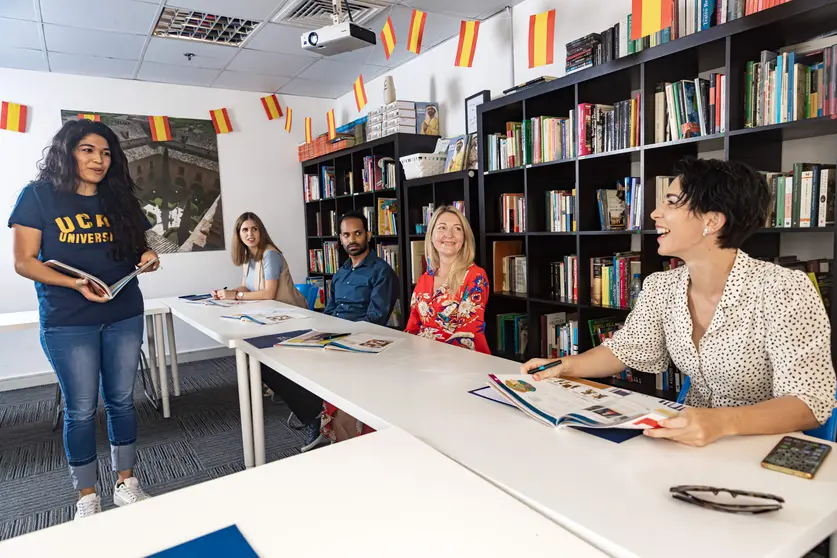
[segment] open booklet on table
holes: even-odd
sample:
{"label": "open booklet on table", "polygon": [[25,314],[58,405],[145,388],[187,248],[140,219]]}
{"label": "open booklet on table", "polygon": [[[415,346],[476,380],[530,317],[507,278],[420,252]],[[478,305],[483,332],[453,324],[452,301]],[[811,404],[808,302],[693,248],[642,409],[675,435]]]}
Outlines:
{"label": "open booklet on table", "polygon": [[307,319],[311,317],[308,314],[300,310],[268,308],[270,309],[255,309],[249,312],[243,313],[238,313],[221,316],[222,318],[263,325],[268,325],[281,323],[293,319]]}
{"label": "open booklet on table", "polygon": [[97,294],[111,300],[135,277],[151,266],[158,262],[158,258],[154,258],[113,284],[109,285],[97,277],[69,265],[56,260],[47,260],[44,264],[64,274],[81,279],[87,279],[93,290]]}
{"label": "open booklet on table", "polygon": [[603,386],[579,379],[551,378],[537,382],[529,376],[519,375],[498,375],[488,374],[489,385],[502,395],[504,399],[540,422],[555,427],[574,427],[598,429],[612,428],[642,430],[659,427],[659,421],[677,416],[684,405],[613,387]]}
{"label": "open booklet on table", "polygon": [[328,332],[323,332],[311,330],[301,335],[281,342],[277,346],[312,348],[322,348],[328,350],[376,354],[382,352],[397,341],[397,339],[360,333],[356,334]]}

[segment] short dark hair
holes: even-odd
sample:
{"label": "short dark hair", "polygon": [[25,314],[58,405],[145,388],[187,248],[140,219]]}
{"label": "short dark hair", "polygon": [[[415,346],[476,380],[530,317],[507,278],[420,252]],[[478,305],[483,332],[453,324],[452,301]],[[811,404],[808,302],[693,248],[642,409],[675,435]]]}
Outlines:
{"label": "short dark hair", "polygon": [[368,225],[368,221],[366,217],[362,212],[355,210],[344,213],[342,217],[340,222],[341,228],[344,220],[350,219],[357,219],[361,221],[365,232],[369,231]]}
{"label": "short dark hair", "polygon": [[744,241],[765,225],[768,214],[771,196],[765,177],[747,164],[735,161],[728,162],[716,159],[707,160],[689,157],[682,160],[675,167],[676,174],[680,180],[681,193],[677,203],[681,205],[686,204],[690,211],[699,214],[714,212],[722,213],[726,220],[719,234],[719,244],[721,248],[739,249]]}

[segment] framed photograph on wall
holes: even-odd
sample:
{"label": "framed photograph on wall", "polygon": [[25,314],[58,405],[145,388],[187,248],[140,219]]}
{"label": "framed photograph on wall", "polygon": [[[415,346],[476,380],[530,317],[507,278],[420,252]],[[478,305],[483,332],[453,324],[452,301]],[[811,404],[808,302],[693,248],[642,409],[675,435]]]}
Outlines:
{"label": "framed photograph on wall", "polygon": [[474,134],[477,133],[477,107],[484,102],[490,101],[490,91],[484,90],[480,92],[468,97],[465,99],[466,111],[466,135]]}

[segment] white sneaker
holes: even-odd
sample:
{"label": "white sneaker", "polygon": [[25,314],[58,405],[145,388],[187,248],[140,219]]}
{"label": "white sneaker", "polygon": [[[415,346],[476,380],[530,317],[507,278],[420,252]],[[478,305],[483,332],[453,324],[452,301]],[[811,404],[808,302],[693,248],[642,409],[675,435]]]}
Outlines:
{"label": "white sneaker", "polygon": [[150,496],[145,493],[141,487],[138,481],[135,477],[130,477],[121,484],[117,485],[114,489],[114,504],[117,506],[123,506],[135,503],[149,498]]}
{"label": "white sneaker", "polygon": [[319,435],[315,440],[304,446],[300,448],[300,452],[303,453],[317,448],[321,446],[327,445],[331,445],[333,442],[329,439],[323,435]]}
{"label": "white sneaker", "polygon": [[83,497],[76,503],[76,512],[73,520],[78,520],[101,512],[101,500],[98,494],[93,493]]}

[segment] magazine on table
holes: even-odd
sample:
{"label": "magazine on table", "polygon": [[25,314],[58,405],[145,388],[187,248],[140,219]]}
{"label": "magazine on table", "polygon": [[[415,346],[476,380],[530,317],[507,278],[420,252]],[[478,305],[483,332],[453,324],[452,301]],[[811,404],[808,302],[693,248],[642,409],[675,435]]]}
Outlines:
{"label": "magazine on table", "polygon": [[159,261],[159,258],[153,258],[127,275],[111,285],[107,285],[104,281],[88,273],[56,260],[49,260],[43,263],[47,266],[67,275],[81,279],[87,279],[91,287],[96,294],[111,300],[116,297],[121,290],[133,279],[139,274]]}
{"label": "magazine on table", "polygon": [[537,420],[552,427],[613,428],[641,430],[660,427],[658,422],[677,416],[686,406],[677,403],[640,394],[616,387],[598,386],[579,379],[553,378],[535,382],[531,377],[518,374],[506,375],[488,374],[489,385],[499,392],[506,400]]}
{"label": "magazine on table", "polygon": [[286,309],[278,309],[272,308],[268,309],[254,310],[249,312],[226,315],[221,316],[222,318],[263,325],[270,325],[282,323],[289,320],[298,319],[308,319],[310,316],[303,312],[298,310]]}
{"label": "magazine on table", "polygon": [[308,333],[279,343],[280,346],[311,348],[321,348],[329,350],[376,354],[383,351],[398,340],[391,338],[366,334],[354,334],[334,332],[322,332],[313,330]]}

